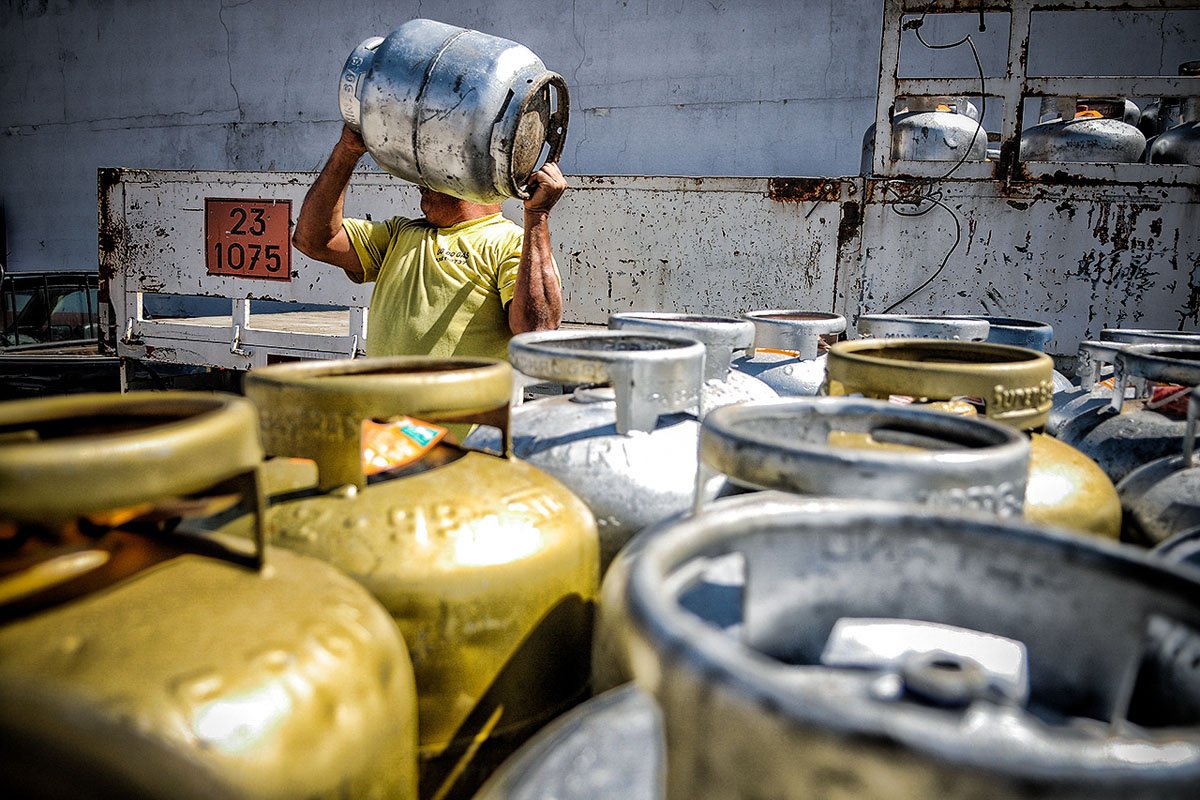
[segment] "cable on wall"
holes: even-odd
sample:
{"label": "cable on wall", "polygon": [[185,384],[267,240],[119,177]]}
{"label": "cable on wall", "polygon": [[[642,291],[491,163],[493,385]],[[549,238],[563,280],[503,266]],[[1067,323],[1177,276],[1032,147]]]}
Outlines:
{"label": "cable on wall", "polygon": [[[947,172],[935,178],[922,179],[916,182],[919,191],[915,193],[904,193],[891,189],[898,196],[888,205],[895,214],[906,217],[920,217],[939,207],[948,213],[954,221],[955,231],[954,241],[936,269],[919,285],[886,308],[883,313],[890,313],[917,294],[927,288],[942,272],[961,241],[961,222],[954,208],[942,202],[943,196],[938,184],[948,179],[965,163],[978,137],[983,131],[982,123],[987,107],[985,77],[981,61],[971,33],[954,42],[944,43],[930,43],[924,37],[921,30],[932,4],[920,16],[903,24],[902,30],[913,30],[919,43],[929,50],[945,50],[967,45],[970,49],[977,69],[980,85],[979,97],[980,109],[977,125],[970,142],[960,157]],[[979,32],[986,31],[982,8],[980,9]],[[902,206],[911,207],[911,211],[900,210]]]}

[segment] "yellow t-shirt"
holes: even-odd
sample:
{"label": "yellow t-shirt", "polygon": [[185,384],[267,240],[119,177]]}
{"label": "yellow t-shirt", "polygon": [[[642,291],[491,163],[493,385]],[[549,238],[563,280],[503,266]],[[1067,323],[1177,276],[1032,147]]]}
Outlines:
{"label": "yellow t-shirt", "polygon": [[375,282],[370,304],[366,353],[371,356],[400,355],[470,356],[506,359],[510,332],[504,306],[511,301],[522,250],[523,229],[498,213],[441,229],[430,226],[424,219],[393,218],[381,223],[348,218],[342,222],[364,269],[364,280]]}

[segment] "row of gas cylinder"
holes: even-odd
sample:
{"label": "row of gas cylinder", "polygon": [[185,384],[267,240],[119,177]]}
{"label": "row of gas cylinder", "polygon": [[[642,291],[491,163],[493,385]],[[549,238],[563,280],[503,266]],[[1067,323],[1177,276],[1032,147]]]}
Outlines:
{"label": "row of gas cylinder", "polygon": [[[1025,161],[1188,164],[1200,166],[1200,97],[1168,98],[1150,103],[1144,112],[1127,98],[1065,98],[1047,97],[1042,100],[1038,123],[1020,132],[1020,158]],[[912,97],[898,99],[899,110],[892,117],[892,158],[910,160],[980,161],[999,158],[999,151],[990,149],[988,134],[981,125],[979,109],[964,97]],[[863,141],[862,172],[872,172],[874,125],[867,130]],[[1178,74],[1191,77],[1200,74],[1200,60],[1181,63]]]}
{"label": "row of gas cylinder", "polygon": [[[555,798],[914,797],[1191,797],[1200,783],[1200,574],[1187,558],[1200,518],[1200,470],[1191,459],[1200,385],[1200,336],[1118,329],[1082,346],[1079,386],[1053,371],[1049,325],[997,318],[863,315],[851,341],[838,314],[766,310],[738,318],[659,313],[615,313],[606,329],[567,330],[514,336],[509,361],[396,358],[278,364],[247,373],[244,396],[174,393],[75,396],[0,403],[0,773],[17,796]],[[532,383],[565,387],[565,394],[520,402]]]}

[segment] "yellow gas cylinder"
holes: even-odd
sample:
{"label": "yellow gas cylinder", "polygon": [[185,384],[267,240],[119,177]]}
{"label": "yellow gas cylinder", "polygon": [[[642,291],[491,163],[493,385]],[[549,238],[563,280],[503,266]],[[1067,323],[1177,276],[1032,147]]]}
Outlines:
{"label": "yellow gas cylinder", "polygon": [[[191,798],[410,797],[416,792],[416,698],[411,663],[393,620],[363,588],[322,561],[264,547],[256,414],[249,401],[231,396],[171,392],[74,396],[0,403],[0,742],[0,772],[7,797]],[[243,514],[257,533],[251,543],[198,534],[197,519],[219,513]]]}
{"label": "yellow gas cylinder", "polygon": [[862,339],[833,344],[828,359],[825,392],[830,395],[860,394],[869,397],[935,404],[963,398],[987,417],[1031,433],[1030,474],[1026,490],[1024,516],[1031,521],[1118,539],[1122,509],[1114,486],[1097,464],[1079,451],[1040,432],[1049,415],[1053,393],[1053,362],[1047,355],[1023,348],[978,342],[959,342],[922,339]]}
{"label": "yellow gas cylinder", "polygon": [[[278,545],[326,560],[363,584],[390,610],[410,647],[418,692],[422,798],[469,797],[505,756],[546,722],[587,695],[592,608],[598,588],[598,541],[594,518],[583,503],[555,479],[525,462],[461,448],[443,426],[488,423],[507,433],[512,387],[512,367],[501,361],[404,357],[282,364],[253,370],[245,378],[245,394],[259,407],[264,446],[269,454],[286,458],[280,467],[291,475],[274,483],[294,488],[271,499],[267,528]],[[294,490],[295,458],[312,459],[315,482],[306,490]]]}

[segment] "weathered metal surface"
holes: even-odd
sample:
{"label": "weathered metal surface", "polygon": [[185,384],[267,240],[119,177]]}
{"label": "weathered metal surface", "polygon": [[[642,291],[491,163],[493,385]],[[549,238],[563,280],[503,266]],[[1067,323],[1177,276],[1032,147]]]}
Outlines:
{"label": "weathered metal surface", "polygon": [[[365,344],[366,312],[371,287],[355,286],[338,270],[293,253],[291,281],[259,280],[208,274],[204,252],[204,200],[208,197],[290,200],[296,214],[313,177],[291,173],[205,173],[129,170],[101,170],[100,257],[101,277],[111,303],[105,334],[106,344],[123,358],[243,369],[267,363],[274,356],[322,358],[345,357],[361,351]],[[148,298],[155,294],[229,298],[229,317],[151,319],[143,310]],[[307,324],[288,325],[288,315],[254,315],[252,302],[262,300],[350,307],[341,313],[341,327],[317,331]],[[375,191],[387,187],[387,199],[361,212],[377,217],[390,214],[388,206],[416,196],[414,188],[375,177]],[[373,182],[365,179],[350,191],[352,209],[357,198],[372,195]],[[272,323],[259,328],[258,321]]]}
{"label": "weathered metal surface", "polygon": [[[680,178],[575,176],[552,218],[552,239],[564,286],[565,317],[571,322],[601,324],[618,311],[665,309],[688,313],[735,314],[762,308],[794,307],[843,313],[853,322],[859,313],[880,312],[930,277],[955,242],[957,219],[961,240],[937,278],[896,311],[992,315],[1044,319],[1056,328],[1047,352],[1073,358],[1080,341],[1097,337],[1102,327],[1193,328],[1200,324],[1200,189],[1194,186],[1003,184],[987,180],[952,180],[941,183],[941,203],[920,216],[901,216],[919,207],[898,201],[899,197],[919,198],[924,188],[912,182],[835,178],[838,200],[772,200],[772,180],[752,178]],[[255,342],[257,325],[240,325],[240,344],[234,345],[234,317],[218,332],[185,330],[192,320],[148,320],[137,312],[141,292],[274,300],[365,307],[371,286],[355,286],[338,270],[294,253],[292,283],[208,276],[203,262],[202,199],[209,195],[290,198],[296,211],[314,176],[307,173],[201,173],[124,171],[103,181],[101,261],[114,308],[109,337],[126,357],[236,367],[265,363],[269,354],[287,352],[287,340]],[[419,215],[414,188],[385,174],[355,174],[347,202],[347,214],[376,218]],[[366,322],[302,349],[310,357],[346,356],[364,340]]]}
{"label": "weathered metal surface", "polygon": [[[953,247],[949,260],[927,287],[894,310],[1040,318],[1052,323],[1055,335],[1046,350],[1053,355],[1074,355],[1079,341],[1096,338],[1103,327],[1195,328],[1200,319],[1200,195],[1195,187],[1076,186],[1031,184],[1008,187],[994,181],[946,181],[939,185],[941,206],[897,201],[890,182],[872,182],[872,201],[864,208],[861,259],[846,266],[851,272],[847,316],[884,310],[932,276]],[[903,216],[918,210],[927,211],[920,216]]]}
{"label": "weathered metal surface", "polygon": [[[667,798],[809,797],[839,794],[856,797],[1153,798],[1191,797],[1200,773],[1200,733],[1194,713],[1200,706],[1200,687],[1192,661],[1200,617],[1193,574],[1142,552],[980,517],[967,518],[866,501],[805,501],[773,494],[721,499],[697,515],[648,531],[622,596],[629,607],[629,644],[636,682],[655,696],[664,716]],[[968,653],[953,644],[936,693],[929,693],[930,661],[866,670],[836,668],[821,661],[832,630],[841,620],[882,619],[903,623],[915,620],[1013,640],[1028,653],[1029,705],[1002,699]],[[693,613],[685,598],[703,565],[735,554],[745,559],[745,594],[739,635],[731,635]],[[1139,692],[1128,693],[1132,665],[1140,665]]]}
{"label": "weathered metal surface", "polygon": [[[667,309],[683,313],[735,314],[758,308],[792,307],[833,310],[841,213],[840,202],[800,199],[806,192],[783,191],[779,199],[772,199],[772,180],[743,178],[693,178],[572,176],[571,187],[551,217],[552,237],[565,279],[565,315],[573,321],[604,324],[610,314],[622,311]],[[861,195],[861,184],[855,179],[823,179],[813,193],[822,194],[826,183],[835,183],[841,203]]]}
{"label": "weathered metal surface", "polygon": [[[413,796],[416,788],[416,698],[408,652],[387,614],[363,589],[324,563],[276,550],[266,555],[261,530],[263,500],[257,475],[262,458],[254,409],[247,400],[225,395],[155,392],[50,398],[3,403],[0,426],[11,434],[0,448],[0,520],[7,544],[0,583],[0,733],[6,743],[0,758],[7,793],[17,796],[202,797],[270,797]],[[183,534],[204,516],[227,511],[246,514],[257,539],[253,554],[212,539]]]}
{"label": "weathered metal surface", "polygon": [[662,800],[664,749],[661,713],[650,694],[633,685],[627,685],[599,695],[554,721],[504,764],[476,796],[478,800]]}
{"label": "weathered metal surface", "polygon": [[[509,347],[514,367],[532,378],[572,384],[609,384],[608,388],[578,387],[572,394],[541,399],[515,407],[512,413],[512,454],[555,476],[585,502],[596,517],[599,533],[602,572],[631,537],[648,525],[689,508],[694,500],[699,428],[698,409],[703,388],[704,347],[683,337],[618,331],[563,331],[520,334]],[[498,451],[504,440],[495,431],[481,426],[465,439],[468,446]]]}
{"label": "weathered metal surface", "polygon": [[339,84],[339,100],[344,121],[361,134],[370,153],[388,172],[443,192],[478,202],[499,202],[506,197],[530,197],[527,182],[546,146],[547,160],[556,161],[561,154],[567,130],[569,102],[566,82],[524,45],[481,32],[420,18],[406,21],[383,39],[372,37],[355,49],[344,66]]}
{"label": "weathered metal surface", "polygon": [[[273,497],[266,518],[273,543],[330,562],[365,586],[391,613],[410,646],[418,696],[421,797],[469,798],[491,771],[527,737],[585,695],[593,602],[598,588],[598,551],[595,519],[582,502],[558,481],[528,463],[463,449],[444,440],[409,465],[367,478],[364,474],[364,420],[391,420],[404,413],[433,424],[478,423],[507,431],[513,372],[507,363],[485,360],[398,357],[273,365],[253,370],[246,376],[245,394],[259,409],[263,447],[270,454],[316,461],[316,484]],[[281,490],[295,477],[287,474],[274,481]],[[223,530],[238,533],[240,519]]]}

